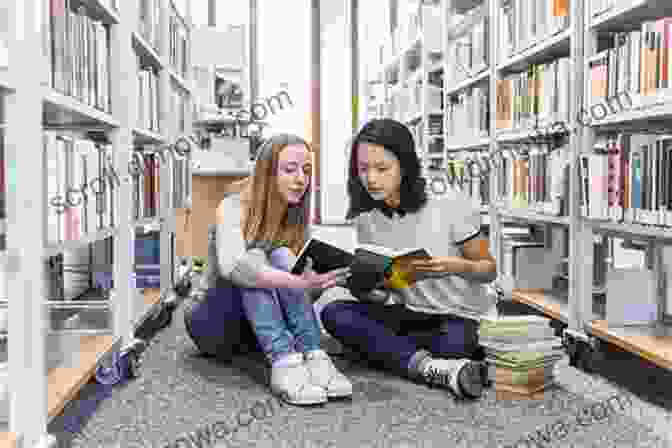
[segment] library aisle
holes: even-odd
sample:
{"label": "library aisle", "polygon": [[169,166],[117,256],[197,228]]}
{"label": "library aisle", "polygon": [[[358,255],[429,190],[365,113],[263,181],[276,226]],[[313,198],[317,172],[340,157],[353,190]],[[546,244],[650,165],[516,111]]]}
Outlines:
{"label": "library aisle", "polygon": [[[548,391],[533,400],[504,400],[491,389],[478,402],[456,401],[447,391],[416,384],[370,367],[350,354],[334,357],[337,367],[352,379],[354,388],[352,401],[331,401],[323,406],[305,408],[278,404],[268,393],[262,358],[256,355],[236,356],[230,365],[200,357],[185,331],[180,307],[172,324],[156,336],[146,352],[141,377],[105,393],[88,384],[76,400],[69,403],[63,414],[49,424],[49,431],[63,441],[61,446],[88,447],[160,448],[198,445],[187,440],[202,440],[202,447],[223,446],[270,448],[367,447],[375,448],[448,446],[459,448],[537,445],[514,444],[526,434],[562,421],[570,422],[584,410],[617,394],[627,394],[632,403],[631,408],[584,420],[585,426],[568,427],[567,436],[542,446],[555,447],[668,447],[670,442],[663,439],[671,424],[660,408],[672,403],[646,404],[672,380],[672,375],[654,367],[643,369],[640,362],[622,353],[614,353],[600,376],[593,377],[568,366],[566,362],[556,367],[559,387]],[[632,387],[633,380],[624,378],[630,374],[636,368],[642,381],[638,386],[650,395],[639,399],[611,381],[624,381]],[[232,433],[209,446],[206,441],[210,430],[217,434]],[[621,378],[602,379],[601,375],[610,370],[620,370]],[[260,403],[267,408],[263,411],[246,412]],[[83,427],[74,437],[70,431]]]}

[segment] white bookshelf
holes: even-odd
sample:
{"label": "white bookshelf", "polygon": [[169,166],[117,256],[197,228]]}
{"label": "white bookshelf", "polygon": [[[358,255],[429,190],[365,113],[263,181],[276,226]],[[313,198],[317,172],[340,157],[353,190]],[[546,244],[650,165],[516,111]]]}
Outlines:
{"label": "white bookshelf", "polygon": [[[99,362],[132,341],[135,325],[143,319],[150,306],[158,301],[161,291],[172,287],[173,267],[172,234],[175,230],[175,210],[189,204],[189,188],[174,184],[172,158],[160,166],[159,206],[153,218],[132,219],[132,183],[127,169],[134,148],[150,149],[159,145],[173,145],[179,137],[191,135],[191,72],[171,65],[168,16],[178,14],[170,0],[158,0],[157,26],[152,30],[160,39],[148,41],[140,30],[139,2],[112,2],[108,0],[82,0],[87,15],[109,27],[109,93],[111,109],[106,112],[50,87],[45,71],[52,65],[43,55],[43,40],[50,14],[47,0],[27,0],[12,3],[4,11],[9,14],[9,67],[0,69],[0,100],[6,105],[4,122],[7,183],[7,250],[1,256],[7,279],[5,305],[11,318],[8,323],[8,359],[9,417],[6,425],[0,424],[0,447],[19,447],[48,446],[47,425],[92,377]],[[112,205],[116,225],[84,234],[78,239],[47,243],[47,183],[42,134],[46,129],[81,139],[87,131],[103,132],[110,142],[113,167],[120,177]],[[105,315],[105,325],[95,329],[77,327],[66,331],[49,323],[56,309],[65,307],[82,312],[91,310],[91,302],[55,301],[46,298],[47,271],[42,268],[49,257],[81,248],[111,237],[113,241],[113,292],[108,300],[99,300],[95,308]],[[160,231],[160,290],[137,290],[132,280],[135,232],[138,227]],[[158,71],[158,115],[161,127],[151,130],[138,126],[138,94],[137,59]],[[170,108],[173,89],[184,96],[185,122],[181,127]],[[186,39],[190,40],[191,20],[188,5],[185,17],[179,17],[185,27]],[[174,197],[175,188],[183,192],[181,197]],[[20,235],[26,233],[40,237],[26,238]],[[190,67],[187,50],[185,64]],[[188,170],[183,177],[189,182]]]}
{"label": "white bookshelf", "polygon": [[[568,232],[569,250],[568,274],[569,288],[565,294],[544,290],[513,291],[512,298],[567,324],[568,346],[585,348],[589,354],[599,346],[599,340],[606,340],[666,368],[672,368],[672,339],[669,334],[672,323],[670,289],[658,288],[656,322],[647,326],[608,327],[604,311],[595,307],[593,277],[594,237],[604,234],[626,240],[644,241],[648,244],[647,257],[653,261],[655,254],[672,241],[672,230],[668,227],[589,219],[581,216],[578,156],[591,148],[598,137],[607,132],[672,134],[672,89],[659,89],[646,95],[631,92],[633,106],[600,120],[595,119],[587,126],[582,126],[574,117],[587,105],[591,87],[588,61],[596,53],[597,35],[636,29],[645,21],[672,16],[672,4],[656,0],[603,0],[604,10],[592,14],[589,9],[595,2],[571,0],[566,4],[570,25],[564,29],[543,28],[544,34],[521,40],[510,54],[502,51],[501,35],[503,25],[502,1],[441,0],[442,35],[444,75],[456,71],[454,58],[446,55],[451,43],[468,33],[483,15],[489,16],[489,65],[457,79],[444,78],[444,102],[448,107],[448,97],[479,85],[489,85],[490,119],[489,136],[446,136],[444,147],[446,158],[465,159],[475,152],[489,152],[491,161],[506,148],[526,146],[523,142],[534,134],[529,128],[514,126],[510,129],[497,129],[497,83],[511,73],[521,72],[532,64],[544,64],[560,57],[569,58],[568,101],[566,105],[567,145],[556,151],[566,151],[569,174],[567,201],[563,214],[549,214],[526,205],[507,203],[492,198],[488,207],[492,251],[498,262],[498,271],[502,270],[503,225],[507,222],[516,222],[540,224],[546,229],[564,229]],[[406,48],[399,41],[398,33],[392,33],[383,44],[380,80],[389,80],[397,71],[399,80],[404,79],[397,48]],[[374,111],[380,115],[398,119],[404,115],[398,110],[405,105],[397,97],[402,88],[400,82],[388,89]],[[666,274],[664,262],[649,262],[658,282]],[[491,192],[496,191],[497,181],[496,171],[492,169],[490,178]]]}

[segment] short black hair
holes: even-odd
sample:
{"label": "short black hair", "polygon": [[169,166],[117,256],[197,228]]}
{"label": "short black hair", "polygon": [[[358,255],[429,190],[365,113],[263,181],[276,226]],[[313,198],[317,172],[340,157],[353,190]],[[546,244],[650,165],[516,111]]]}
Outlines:
{"label": "short black hair", "polygon": [[377,207],[377,202],[370,195],[359,179],[357,168],[357,148],[360,143],[367,143],[379,145],[392,152],[399,159],[401,170],[400,201],[399,210],[405,212],[417,212],[427,203],[426,181],[421,175],[421,167],[415,147],[413,136],[408,128],[403,124],[397,121],[385,118],[386,119],[374,119],[367,122],[355,136],[350,146],[350,159],[347,184],[347,189],[350,203],[346,219],[352,219],[361,213],[369,211]]}

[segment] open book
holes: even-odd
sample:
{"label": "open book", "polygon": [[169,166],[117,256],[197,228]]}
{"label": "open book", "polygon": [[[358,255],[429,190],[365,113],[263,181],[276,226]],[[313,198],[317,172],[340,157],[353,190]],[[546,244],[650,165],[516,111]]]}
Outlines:
{"label": "open book", "polygon": [[424,249],[393,249],[372,245],[359,245],[353,253],[316,238],[311,238],[303,247],[291,272],[299,275],[305,268],[308,258],[312,259],[314,272],[324,273],[337,268],[351,267],[351,282],[356,288],[369,289],[380,286],[385,279],[403,278],[405,283],[412,283],[414,279],[409,278],[404,267],[410,261],[426,258],[431,258],[430,254]]}

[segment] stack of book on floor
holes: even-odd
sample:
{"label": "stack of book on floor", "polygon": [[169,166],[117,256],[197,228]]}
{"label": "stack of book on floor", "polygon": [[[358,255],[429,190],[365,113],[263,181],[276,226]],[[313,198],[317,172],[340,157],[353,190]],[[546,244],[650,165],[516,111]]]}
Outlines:
{"label": "stack of book on floor", "polygon": [[531,395],[541,391],[554,383],[554,378],[553,374],[555,363],[564,356],[561,338],[555,336],[554,330],[550,325],[550,319],[542,316],[502,316],[492,319],[486,319],[481,322],[479,330],[479,344],[484,347],[488,364],[489,379],[493,382],[495,390],[527,395]]}

